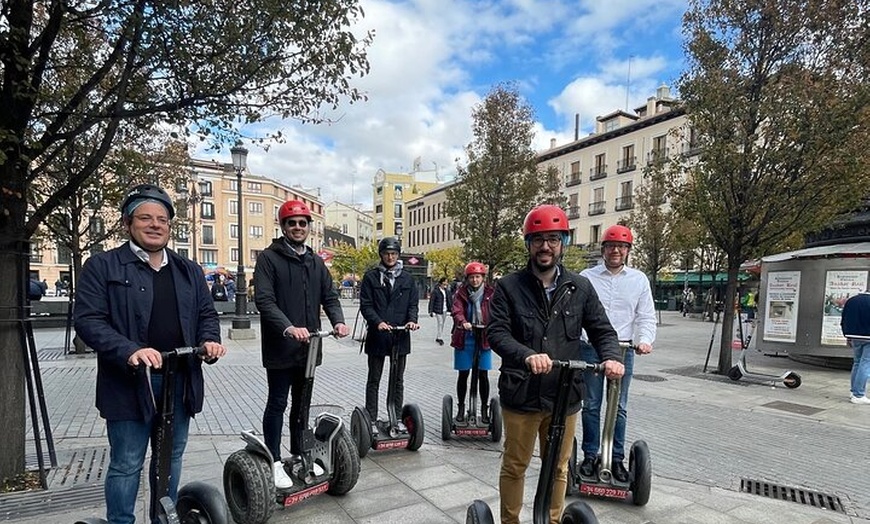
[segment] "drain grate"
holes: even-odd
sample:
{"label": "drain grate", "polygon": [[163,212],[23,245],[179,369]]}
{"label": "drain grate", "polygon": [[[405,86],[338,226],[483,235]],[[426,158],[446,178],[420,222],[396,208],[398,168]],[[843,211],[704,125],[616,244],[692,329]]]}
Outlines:
{"label": "drain grate", "polygon": [[764,407],[804,415],[813,415],[826,410],[818,408],[812,406],[782,401],[774,401],[761,405]]}
{"label": "drain grate", "polygon": [[746,493],[763,496],[769,498],[780,500],[793,502],[823,509],[846,513],[845,509],[839,497],[833,495],[810,490],[779,485],[767,482],[742,478],[740,491]]}
{"label": "drain grate", "polygon": [[631,378],[634,380],[638,380],[648,382],[662,382],[667,381],[667,378],[658,375],[644,374],[633,374]]}
{"label": "drain grate", "polygon": [[53,468],[48,477],[48,484],[50,489],[63,489],[83,484],[91,484],[95,483],[102,484],[104,471],[108,467],[109,457],[109,447],[99,447],[73,450],[68,457],[59,458],[57,468]]}

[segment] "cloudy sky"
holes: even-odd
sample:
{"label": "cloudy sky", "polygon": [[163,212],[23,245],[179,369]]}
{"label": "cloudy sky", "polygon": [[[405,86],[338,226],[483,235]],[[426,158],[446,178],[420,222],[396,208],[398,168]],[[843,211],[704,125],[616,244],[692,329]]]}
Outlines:
{"label": "cloudy sky", "polygon": [[[463,161],[463,149],[471,140],[471,111],[498,82],[514,81],[537,115],[535,150],[547,149],[552,138],[562,145],[574,138],[574,115],[580,113],[582,137],[593,129],[595,116],[641,104],[663,83],[673,86],[684,64],[680,24],[687,0],[361,0],[366,15],[359,29],[376,31],[374,43],[368,50],[371,73],[354,84],[368,94],[368,101],[342,107],[339,119],[333,124],[303,125],[289,121],[268,123],[282,129],[287,141],[264,150],[251,144],[248,165],[253,173],[307,188],[319,188],[322,201],[338,200],[372,206],[372,178],[379,168],[389,172],[406,172],[419,157],[421,169],[436,171],[444,182],[454,177],[457,158]],[[229,151],[197,155],[229,162]]]}

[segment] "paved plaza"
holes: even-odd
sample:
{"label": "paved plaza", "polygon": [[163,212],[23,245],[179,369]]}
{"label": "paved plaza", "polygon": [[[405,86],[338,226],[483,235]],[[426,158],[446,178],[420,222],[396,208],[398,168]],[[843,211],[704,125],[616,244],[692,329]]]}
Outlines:
{"label": "paved plaza", "polygon": [[[776,374],[791,368],[803,375],[803,386],[794,390],[768,383],[735,382],[702,371],[714,324],[663,311],[653,354],[637,358],[629,408],[628,442],[643,438],[650,446],[654,476],[650,503],[644,507],[610,501],[588,499],[602,524],[729,523],[870,523],[870,475],[866,474],[870,456],[870,407],[849,404],[848,372],[811,367],[752,351],[749,368]],[[425,441],[420,451],[371,452],[362,462],[362,472],[355,488],[344,497],[320,496],[286,510],[276,509],[271,523],[464,523],[466,506],[475,498],[486,500],[497,514],[500,444],[471,438],[440,440],[441,399],[446,394],[456,395],[451,349],[434,343],[435,319],[421,317],[422,329],[413,334],[413,349],[407,366],[405,401],[420,406],[426,424]],[[105,428],[94,407],[95,356],[63,355],[64,330],[42,328],[35,333],[58,464],[49,474],[49,490],[42,492],[0,495],[0,520],[19,523],[72,522],[77,518],[103,515],[102,469],[107,462]],[[221,486],[222,461],[242,445],[238,432],[250,428],[259,431],[266,390],[258,340],[225,342],[230,353],[217,364],[206,369],[206,409],[193,421],[182,482],[196,479]],[[366,366],[357,341],[331,339],[324,342],[324,365],[318,368],[312,412],[329,410],[348,418],[354,406],[363,406]],[[776,488],[807,503],[786,502],[743,492],[749,485]],[[525,521],[531,522],[531,504],[540,461],[535,459],[527,474]],[[357,305],[345,300],[345,316],[352,328]],[[719,335],[715,335],[710,370],[715,366]],[[34,444],[30,434],[29,462],[36,463]],[[144,505],[139,506],[140,522],[144,522]],[[814,507],[821,501],[834,509]],[[491,379],[495,395],[497,371]],[[144,482],[139,501],[146,500]]]}

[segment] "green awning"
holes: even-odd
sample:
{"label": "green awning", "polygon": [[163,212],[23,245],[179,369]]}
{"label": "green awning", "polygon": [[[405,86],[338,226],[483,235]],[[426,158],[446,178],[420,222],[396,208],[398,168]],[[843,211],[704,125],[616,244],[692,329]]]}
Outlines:
{"label": "green awning", "polygon": [[[725,284],[728,276],[726,272],[713,273],[707,272],[689,271],[687,272],[670,272],[660,275],[658,282],[662,284],[670,284],[682,286],[688,281],[688,285],[709,285],[715,282],[717,284]],[[751,274],[742,271],[738,273],[738,282],[746,281],[753,278]]]}

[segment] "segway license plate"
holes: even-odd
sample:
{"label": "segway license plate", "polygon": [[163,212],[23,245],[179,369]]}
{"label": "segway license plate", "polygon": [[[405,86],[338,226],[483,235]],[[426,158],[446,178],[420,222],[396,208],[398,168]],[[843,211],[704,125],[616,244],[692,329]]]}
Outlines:
{"label": "segway license plate", "polygon": [[611,486],[605,486],[583,483],[580,487],[580,493],[591,496],[619,499],[625,499],[630,495],[628,490],[616,488]]}
{"label": "segway license plate", "polygon": [[327,481],[285,496],[283,503],[284,507],[292,506],[317,495],[324,493],[329,489],[329,483]]}
{"label": "segway license plate", "polygon": [[406,449],[408,445],[409,439],[405,438],[406,439],[386,440],[376,441],[372,447],[376,450]]}
{"label": "segway license plate", "polygon": [[487,428],[455,428],[455,434],[461,436],[488,436],[490,433]]}

